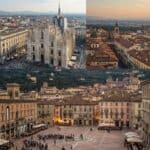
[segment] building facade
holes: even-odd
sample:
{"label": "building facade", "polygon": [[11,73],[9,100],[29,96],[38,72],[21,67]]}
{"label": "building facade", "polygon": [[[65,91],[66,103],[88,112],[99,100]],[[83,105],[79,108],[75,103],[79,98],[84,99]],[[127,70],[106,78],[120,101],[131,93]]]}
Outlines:
{"label": "building facade", "polygon": [[[141,94],[137,93],[130,93],[126,91],[122,90],[113,90],[112,88],[111,92],[107,92],[107,94],[101,99],[99,103],[100,115],[100,123],[113,123],[118,127],[131,127],[137,123],[136,117],[138,117],[138,111],[139,109],[137,108],[141,102]],[[136,122],[133,122],[133,120],[136,120]]]}
{"label": "building facade", "polygon": [[50,22],[44,23],[39,23],[33,27],[33,28],[30,33],[29,37],[28,44],[27,43],[28,49],[27,60],[31,62],[36,62],[46,64],[53,66],[64,67],[65,69],[68,65],[72,55],[75,44],[75,33],[73,29],[69,28],[68,29],[67,20],[64,16],[61,15],[61,11],[59,6],[58,15],[53,18],[53,22],[49,23]]}
{"label": "building facade", "polygon": [[54,125],[53,119],[54,115],[54,107],[53,103],[52,103],[49,101],[42,101],[40,100],[37,104],[37,113],[38,121],[39,123],[43,123],[47,124],[51,126]]}
{"label": "building facade", "polygon": [[98,114],[98,102],[91,102],[87,100],[84,100],[80,97],[75,97],[77,96],[63,99],[52,100],[42,101],[41,100],[38,104],[38,113],[40,118],[44,117],[43,118],[43,122],[45,123],[48,123],[53,125],[57,124],[58,125],[68,125],[87,126],[97,125],[97,120],[96,118]]}
{"label": "building facade", "polygon": [[7,84],[7,91],[0,91],[0,137],[8,139],[11,137],[14,137],[19,136],[23,133],[31,130],[32,129],[32,125],[35,124],[35,123],[37,119],[37,104],[34,98],[25,99],[20,92],[20,88],[18,84]]}
{"label": "building facade", "polygon": [[14,53],[18,52],[18,53],[22,50],[26,48],[27,42],[28,30],[16,29],[18,30],[11,30],[7,29],[9,30],[5,30],[1,32],[0,33],[0,60],[1,62],[5,61],[6,57],[10,58]]}
{"label": "building facade", "polygon": [[[141,112],[141,117],[142,129],[144,132],[144,141],[147,148],[149,147],[150,147],[150,81],[145,81],[144,83],[143,81],[142,88],[142,97]],[[149,149],[145,149],[147,150]]]}
{"label": "building facade", "polygon": [[98,112],[97,111],[98,103],[96,102],[94,102],[82,99],[82,97],[75,96],[75,97],[71,99],[73,100],[65,101],[65,102],[63,106],[61,107],[62,109],[62,119],[63,121],[71,124],[71,125],[84,126],[92,126],[97,124],[96,116]]}

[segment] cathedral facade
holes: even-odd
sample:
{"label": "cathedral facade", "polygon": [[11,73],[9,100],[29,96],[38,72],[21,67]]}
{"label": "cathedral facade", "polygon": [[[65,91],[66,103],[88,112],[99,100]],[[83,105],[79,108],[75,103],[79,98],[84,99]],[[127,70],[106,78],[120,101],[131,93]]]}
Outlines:
{"label": "cathedral facade", "polygon": [[58,13],[54,18],[53,16],[53,20],[50,24],[49,22],[43,23],[37,23],[31,30],[29,34],[29,39],[27,43],[28,50],[27,55],[27,60],[31,62],[36,62],[50,65],[51,66],[67,68],[70,60],[72,56],[73,51],[75,44],[75,36],[74,29],[69,28],[67,22],[67,18],[66,18],[61,14],[61,10],[59,6]]}

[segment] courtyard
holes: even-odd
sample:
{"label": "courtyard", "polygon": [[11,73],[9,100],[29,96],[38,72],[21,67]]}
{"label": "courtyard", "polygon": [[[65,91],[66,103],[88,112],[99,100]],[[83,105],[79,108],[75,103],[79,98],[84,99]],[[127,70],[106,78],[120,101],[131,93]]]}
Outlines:
{"label": "courtyard", "polygon": [[[97,130],[97,128],[93,128],[92,132],[90,129],[90,127],[59,127],[61,128],[55,127],[51,127],[53,128],[47,128],[49,129],[40,132],[32,136],[33,140],[41,143],[45,145],[47,142],[48,148],[48,150],[61,150],[63,146],[65,149],[66,150],[72,150],[70,149],[77,150],[126,150],[126,148],[124,146],[124,132],[126,131],[109,131],[111,132]],[[68,136],[73,135],[74,135],[74,140],[66,140],[62,139],[52,140],[54,139],[39,140],[38,136],[36,135],[47,135],[49,134],[59,134]],[[31,141],[31,137],[24,137],[26,138],[15,140],[14,143],[14,148],[10,149],[13,150],[21,150],[23,146],[23,142],[24,140],[28,140]],[[36,148],[32,147],[32,150],[38,150],[38,148]],[[81,139],[81,135],[83,135],[83,139]]]}

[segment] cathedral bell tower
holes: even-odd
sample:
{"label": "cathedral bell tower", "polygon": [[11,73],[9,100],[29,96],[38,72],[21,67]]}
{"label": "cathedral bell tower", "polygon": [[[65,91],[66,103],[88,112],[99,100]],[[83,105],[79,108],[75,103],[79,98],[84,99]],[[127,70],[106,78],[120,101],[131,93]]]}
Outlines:
{"label": "cathedral bell tower", "polygon": [[120,32],[118,22],[116,22],[114,29],[114,33],[117,34],[121,33]]}

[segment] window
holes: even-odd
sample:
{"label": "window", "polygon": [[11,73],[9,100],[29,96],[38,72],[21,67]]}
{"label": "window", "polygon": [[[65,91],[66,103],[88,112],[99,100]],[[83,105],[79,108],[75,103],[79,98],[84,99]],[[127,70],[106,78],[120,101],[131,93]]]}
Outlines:
{"label": "window", "polygon": [[9,106],[7,106],[6,111],[6,120],[8,121],[10,118],[10,110]]}
{"label": "window", "polygon": [[33,53],[33,58],[32,58],[34,62],[35,60],[35,55]]}
{"label": "window", "polygon": [[13,111],[11,114],[11,119],[13,119]]}
{"label": "window", "polygon": [[4,120],[4,114],[2,114],[2,123]]}
{"label": "window", "polygon": [[63,65],[61,64],[61,60],[58,60],[58,66],[59,66]]}
{"label": "window", "polygon": [[11,98],[12,96],[12,91],[9,91],[8,93]]}
{"label": "window", "polygon": [[51,59],[51,65],[55,64],[54,63],[54,61],[52,57]]}
{"label": "window", "polygon": [[32,47],[33,51],[35,51],[35,46]]}
{"label": "window", "polygon": [[42,42],[41,47],[42,48],[44,48],[44,44]]}
{"label": "window", "polygon": [[54,45],[53,41],[52,43],[51,41],[51,47],[55,46]]}
{"label": "window", "polygon": [[58,56],[61,56],[61,51],[59,51],[58,54]]}
{"label": "window", "polygon": [[44,39],[44,33],[45,32],[41,31],[41,39]]}
{"label": "window", "polygon": [[89,112],[93,111],[92,110],[91,106],[89,109]]}
{"label": "window", "polygon": [[80,106],[80,111],[81,113],[82,109]]}
{"label": "window", "polygon": [[18,97],[19,96],[19,92],[17,91],[15,91],[15,96]]}
{"label": "window", "polygon": [[51,55],[53,55],[53,48],[51,51]]}

